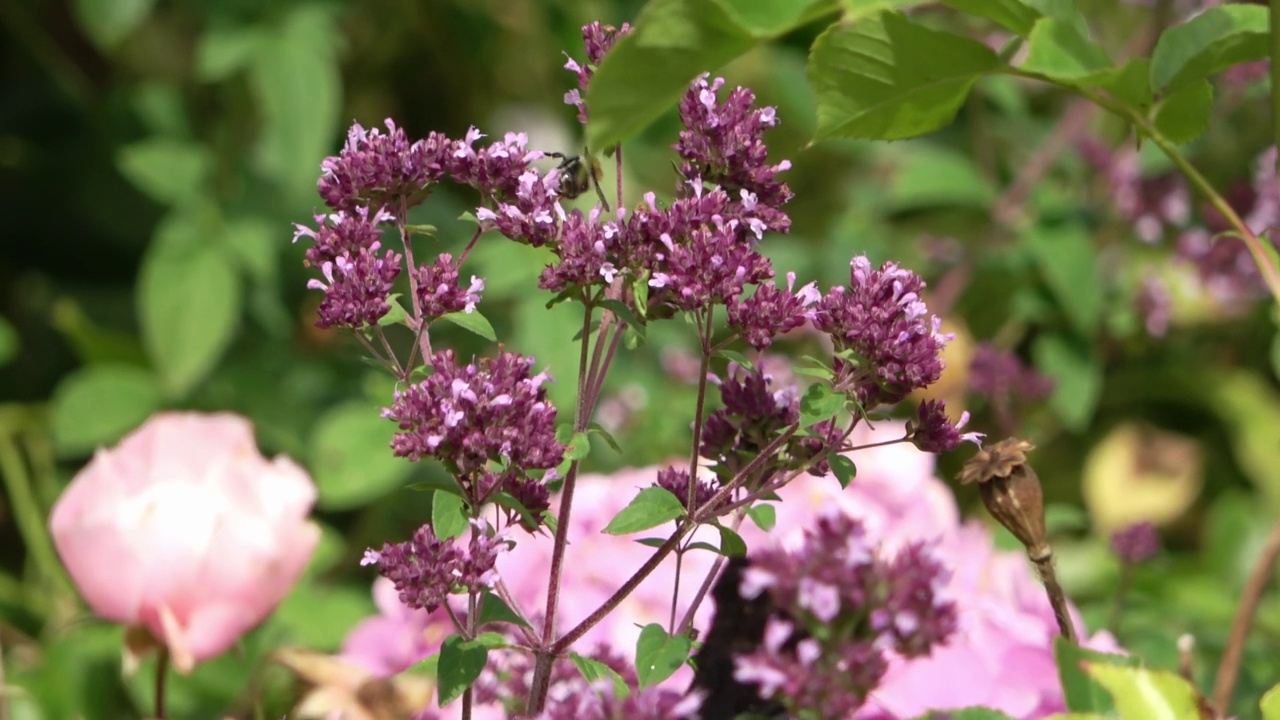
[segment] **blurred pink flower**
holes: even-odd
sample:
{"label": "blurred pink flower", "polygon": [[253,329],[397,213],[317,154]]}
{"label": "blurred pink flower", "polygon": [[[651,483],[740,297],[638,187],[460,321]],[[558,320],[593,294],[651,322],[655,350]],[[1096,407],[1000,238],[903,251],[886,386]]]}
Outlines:
{"label": "blurred pink flower", "polygon": [[380,614],[361,620],[345,637],[340,656],[378,677],[388,677],[399,673],[439,650],[444,639],[455,631],[443,608],[433,612],[410,608],[401,603],[391,580],[380,577],[373,584],[373,597]]}
{"label": "blurred pink flower", "polygon": [[110,450],[100,450],[69,484],[52,511],[50,525],[56,549],[93,612],[109,620],[142,628],[169,649],[175,668],[186,673],[197,663],[226,651],[246,632],[266,618],[301,575],[319,539],[320,529],[306,518],[317,494],[307,472],[288,458],[265,459],[256,447],[251,422],[233,414],[162,413],[154,416]]}

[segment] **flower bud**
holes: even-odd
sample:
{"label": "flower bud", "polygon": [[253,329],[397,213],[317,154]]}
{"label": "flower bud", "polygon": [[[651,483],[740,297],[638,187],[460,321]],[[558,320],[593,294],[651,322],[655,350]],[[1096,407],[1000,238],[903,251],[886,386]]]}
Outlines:
{"label": "flower bud", "polygon": [[967,462],[960,473],[961,484],[977,482],[983,502],[989,512],[1025,546],[1030,559],[1038,563],[1046,560],[1052,555],[1046,537],[1042,488],[1037,474],[1027,462],[1026,453],[1035,448],[1031,443],[1015,438],[1008,438],[980,451]]}

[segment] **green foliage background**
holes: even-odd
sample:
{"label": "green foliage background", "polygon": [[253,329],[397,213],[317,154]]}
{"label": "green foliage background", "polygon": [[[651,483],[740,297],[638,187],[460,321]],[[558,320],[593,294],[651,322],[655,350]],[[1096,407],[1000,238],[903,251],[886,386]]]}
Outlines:
{"label": "green foliage background", "polygon": [[[15,718],[135,717],[149,708],[147,672],[120,679],[120,631],[87,618],[52,553],[44,521],[60,490],[91,453],[163,408],[235,410],[254,419],[263,448],[303,460],[319,484],[325,540],[307,577],[274,617],[231,654],[174,683],[172,717],[277,716],[289,699],[288,676],[262,659],[270,648],[290,643],[332,652],[355,621],[373,611],[361,549],[406,536],[429,512],[407,485],[431,479],[439,468],[396,461],[385,449],[392,428],[375,413],[393,390],[351,339],[312,328],[315,302],[290,227],[322,209],[314,187],[322,158],[337,151],[350,120],[374,127],[390,116],[416,138],[434,129],[459,138],[472,123],[490,135],[528,129],[537,148],[569,152],[626,138],[624,174],[631,205],[645,189],[672,192],[671,150],[678,127],[672,106],[693,67],[751,86],[783,121],[768,137],[772,158],[792,158],[793,233],[763,245],[778,269],[824,285],[846,282],[850,255],[899,261],[931,280],[933,305],[968,340],[995,340],[1055,378],[1058,389],[1016,429],[1036,441],[1067,588],[1094,627],[1105,622],[1119,569],[1082,509],[1080,479],[1089,450],[1120,422],[1137,420],[1193,438],[1204,448],[1206,485],[1192,507],[1164,530],[1170,550],[1138,575],[1120,639],[1155,668],[1174,669],[1178,634],[1196,635],[1196,678],[1208,688],[1242,584],[1280,503],[1280,351],[1271,305],[1261,300],[1237,318],[1190,306],[1165,339],[1148,338],[1133,304],[1142,265],[1165,252],[1136,242],[1096,172],[1067,146],[1023,197],[1008,193],[1024,164],[1077,106],[1063,88],[990,71],[1002,58],[981,41],[1000,26],[1029,37],[1022,69],[1070,85],[1097,87],[1140,106],[1222,191],[1248,180],[1255,156],[1274,142],[1265,81],[1234,91],[1203,75],[1247,51],[1212,47],[1193,57],[1154,45],[1152,9],[1098,0],[1078,3],[958,2],[922,9],[909,17],[871,14],[886,3],[844,2],[851,23],[823,31],[837,3],[652,2],[640,36],[603,67],[590,99],[598,118],[585,136],[561,96],[574,85],[561,52],[581,57],[580,26],[597,18],[617,25],[643,13],[639,2],[372,1],[11,1],[0,8],[0,238],[0,639]],[[537,356],[559,379],[553,395],[563,409],[572,398],[576,323],[534,286],[545,257],[531,249],[481,242],[470,270],[488,283],[482,309],[507,347]],[[688,429],[669,409],[692,406],[693,391],[663,371],[664,351],[688,346],[690,335],[664,325],[619,360],[610,393],[641,399],[621,432],[622,456],[598,443],[588,467],[600,471],[658,461],[683,449]],[[898,100],[862,75],[839,79],[822,67],[847,68],[883,35],[901,39],[898,84],[927,79],[914,125],[889,125],[875,110]],[[1280,676],[1280,602],[1265,598],[1249,644],[1235,713],[1256,718],[1257,699]],[[475,198],[445,191],[410,220],[434,225],[454,253],[467,237],[458,219]],[[1099,111],[1085,117],[1089,133],[1114,145],[1125,142],[1126,124]],[[466,354],[488,352],[486,343],[461,329],[443,329],[439,339]],[[996,432],[990,409],[970,399],[977,429]],[[1170,169],[1148,143],[1142,156],[1152,176]],[[1112,64],[1156,48],[1152,64]],[[939,473],[952,476],[961,458],[943,458]],[[998,216],[1012,198],[1017,221]]]}

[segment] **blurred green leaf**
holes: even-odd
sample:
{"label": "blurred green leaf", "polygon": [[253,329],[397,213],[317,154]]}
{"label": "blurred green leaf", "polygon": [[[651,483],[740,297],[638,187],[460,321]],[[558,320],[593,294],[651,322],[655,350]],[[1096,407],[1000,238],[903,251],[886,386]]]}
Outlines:
{"label": "blurred green leaf", "polygon": [[946,4],[964,12],[986,18],[1017,34],[1026,37],[1031,31],[1041,13],[1019,0],[942,0]]}
{"label": "blurred green leaf", "polygon": [[921,716],[916,720],[1012,720],[1009,716],[998,710],[984,707],[970,707],[964,709],[949,711],[933,711]]}
{"label": "blurred green leaf", "polygon": [[771,503],[757,503],[750,508],[746,513],[759,528],[767,532],[773,528],[776,524],[776,508]]}
{"label": "blurred green leaf", "polygon": [[1087,343],[1076,338],[1060,335],[1041,335],[1033,345],[1033,356],[1037,370],[1055,379],[1055,386],[1049,402],[1067,427],[1076,432],[1081,432],[1087,427],[1094,414],[1102,387],[1102,367],[1091,346]]}
{"label": "blurred green leaf", "polygon": [[951,122],[977,77],[1000,66],[995,53],[981,43],[947,32],[930,29],[894,12],[883,12],[829,27],[814,43],[809,63],[809,78],[818,96],[818,127],[815,140],[843,137],[891,140],[917,136],[938,130]]}
{"label": "blurred green leaf", "polygon": [[115,442],[128,432],[138,426],[160,407],[161,392],[154,374],[144,368],[120,365],[95,365],[76,370],[64,377],[55,390],[52,401],[52,429],[55,445],[62,454],[81,454]]}
{"label": "blurred green leaf", "polygon": [[227,247],[232,250],[239,265],[249,276],[262,283],[275,283],[278,279],[280,252],[285,234],[271,219],[261,216],[246,215],[227,218],[223,233]]}
{"label": "blurred green leaf", "polygon": [[210,27],[201,34],[196,48],[195,73],[198,79],[205,82],[213,82],[223,80],[247,66],[259,50],[266,37],[261,28],[254,26],[236,27]]}
{"label": "blurred green leaf", "polygon": [[1184,144],[1196,139],[1208,128],[1213,109],[1213,89],[1208,80],[1201,79],[1197,82],[1185,85],[1165,97],[1155,108],[1154,123],[1157,129],[1171,141],[1178,144]]}
{"label": "blurred green leaf", "polygon": [[338,650],[348,632],[361,620],[378,612],[368,590],[347,586],[327,587],[318,585],[313,581],[305,581],[295,586],[276,611],[273,618],[290,633],[292,643],[323,652],[333,652]]}
{"label": "blurred green leaf", "polygon": [[687,661],[691,645],[690,639],[683,635],[671,636],[656,622],[643,627],[637,642],[636,653],[636,669],[640,688],[654,686],[669,677]]}
{"label": "blurred green leaf", "polygon": [[309,465],[319,489],[318,507],[330,510],[341,510],[360,506],[385,495],[400,486],[411,472],[412,466],[406,459],[394,457],[389,446],[396,425],[380,417],[376,409],[365,402],[353,401],[333,408],[320,417],[312,433],[309,445]]}
{"label": "blurred green leaf", "polygon": [[1140,664],[1141,660],[1132,656],[1106,654],[1081,647],[1058,636],[1054,640],[1054,656],[1063,690],[1064,700],[1068,709],[1077,712],[1090,712],[1107,713],[1113,709],[1113,702],[1105,687],[1101,685],[1086,672],[1084,663],[1095,663],[1134,667]]}
{"label": "blurred green leaf", "polygon": [[332,44],[340,35],[334,27],[330,9],[318,4],[301,4],[294,7],[283,24],[257,45],[249,69],[249,76],[259,110],[261,132],[256,150],[256,166],[265,176],[278,182],[287,197],[301,202],[314,197],[318,165],[331,149],[338,126],[341,81]]}
{"label": "blurred green leaf", "polygon": [[439,705],[442,707],[456,699],[477,679],[486,664],[488,649],[481,640],[465,641],[458,635],[450,635],[442,645],[438,666],[438,687]]}
{"label": "blurred green leaf", "polygon": [[462,536],[467,531],[468,521],[463,501],[460,496],[448,493],[437,492],[432,496],[431,515],[431,524],[432,530],[436,537],[442,540],[454,539]]}
{"label": "blurred green leaf", "polygon": [[630,689],[623,678],[614,670],[602,662],[580,655],[575,652],[570,652],[569,657],[579,672],[588,683],[592,684],[602,679],[608,679],[612,684],[615,698],[624,699],[630,695]]}
{"label": "blurred green leaf", "polygon": [[1060,309],[1083,335],[1091,336],[1101,319],[1103,302],[1097,271],[1097,258],[1090,232],[1082,225],[1073,223],[1052,225],[1036,224],[1029,228],[1024,237],[1024,246],[1030,253],[1055,298]]}
{"label": "blurred green leaf", "polygon": [[1229,374],[1206,378],[1207,386],[1216,390],[1211,397],[1219,420],[1228,430],[1227,435],[1238,463],[1255,487],[1267,500],[1269,507],[1275,510],[1280,509],[1280,464],[1276,460],[1280,455],[1280,435],[1275,430],[1280,427],[1280,395],[1259,375],[1246,371],[1237,371]]}
{"label": "blurred green leaf", "polygon": [[482,595],[478,620],[478,626],[482,627],[489,623],[507,623],[524,627],[530,627],[501,597],[491,592],[486,592]]}
{"label": "blurred green leaf", "polygon": [[1029,37],[1027,57],[1021,66],[1023,71],[1041,74],[1055,80],[1075,80],[1110,68],[1112,64],[1104,49],[1081,34],[1076,25],[1051,17],[1045,17],[1037,21]]}
{"label": "blurred green leaf", "polygon": [[16,357],[21,347],[21,340],[12,324],[6,318],[0,317],[0,368],[7,364]]}
{"label": "blurred green leaf", "polygon": [[1269,20],[1267,7],[1247,4],[1230,4],[1211,8],[1183,23],[1166,29],[1159,37],[1151,58],[1151,84],[1160,94],[1169,94],[1236,64],[1268,57]]}
{"label": "blurred green leaf", "polygon": [[240,316],[240,287],[235,267],[222,247],[207,240],[218,231],[217,220],[209,211],[170,213],[159,226],[142,262],[137,288],[137,301],[144,345],[169,396],[183,396],[210,372],[232,339]]}
{"label": "blurred green leaf", "polygon": [[1270,356],[1270,361],[1273,374],[1276,379],[1280,380],[1280,331],[1277,331],[1271,343]]}
{"label": "blurred green leaf", "polygon": [[77,21],[88,37],[100,48],[109,50],[118,44],[144,22],[151,13],[155,0],[76,0],[73,5]]}
{"label": "blurred green leaf", "polygon": [[1262,714],[1262,720],[1280,720],[1280,683],[1271,687],[1263,696],[1260,702],[1260,707]]}
{"label": "blurred green leaf", "polygon": [[827,459],[833,473],[837,478],[842,488],[847,488],[852,481],[856,476],[857,470],[856,465],[853,460],[844,455],[834,452],[828,454]]}
{"label": "blurred green leaf", "polygon": [[899,154],[899,160],[893,169],[887,195],[888,205],[885,209],[898,212],[924,207],[952,206],[987,207],[995,200],[996,189],[982,172],[971,155],[958,152],[937,144],[915,142],[906,145],[907,150]]}
{"label": "blurred green leaf", "polygon": [[171,205],[188,202],[207,193],[207,186],[213,167],[213,159],[206,148],[194,142],[160,137],[155,137],[120,148],[116,156],[116,165],[122,175],[139,190],[158,203]]}
{"label": "blurred green leaf", "polygon": [[608,53],[591,81],[586,98],[590,116],[587,132],[587,145],[594,150],[604,149],[630,138],[674,106],[694,78],[702,73],[714,71],[763,40],[780,35],[836,7],[832,0],[763,0],[653,0],[644,6],[637,18],[632,32],[618,41]]}
{"label": "blurred green leaf", "polygon": [[1121,718],[1156,718],[1172,720],[1196,720],[1201,717],[1196,700],[1197,694],[1195,689],[1189,682],[1172,672],[1134,667],[1125,667],[1099,662],[1091,662],[1086,665],[1087,673],[1111,693],[1116,708]]}
{"label": "blurred green leaf", "polygon": [[666,489],[659,487],[649,487],[644,489],[606,525],[602,532],[614,535],[625,535],[654,527],[677,518],[684,514],[684,509],[678,498]]}
{"label": "blurred green leaf", "polygon": [[716,524],[716,528],[720,535],[721,543],[718,549],[719,554],[729,557],[745,557],[748,549],[745,541],[739,534],[730,528],[722,525]]}
{"label": "blurred green leaf", "polygon": [[491,342],[497,342],[497,335],[489,321],[477,309],[470,312],[456,312],[443,315],[440,319],[451,323],[469,331]]}

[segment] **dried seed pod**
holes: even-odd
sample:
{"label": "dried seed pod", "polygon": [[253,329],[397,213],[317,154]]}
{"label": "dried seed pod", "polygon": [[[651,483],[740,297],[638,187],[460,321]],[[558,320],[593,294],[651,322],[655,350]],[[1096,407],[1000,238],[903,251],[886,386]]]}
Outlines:
{"label": "dried seed pod", "polygon": [[1038,564],[1047,561],[1051,556],[1045,528],[1043,494],[1037,474],[1027,461],[1027,453],[1035,448],[1030,442],[1015,438],[1008,438],[982,450],[965,464],[960,474],[960,483],[967,484],[977,482],[983,502],[990,514],[1025,546],[1029,557]]}

